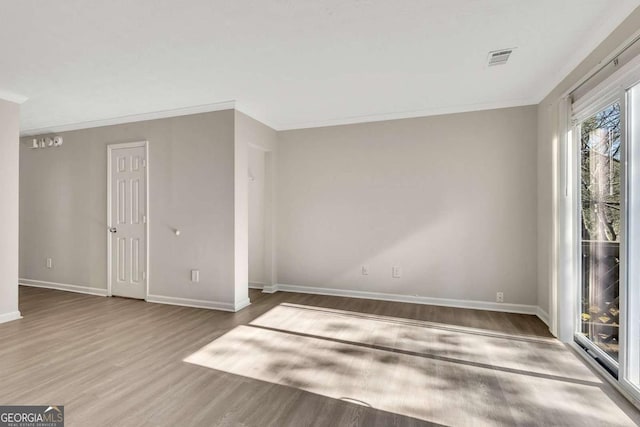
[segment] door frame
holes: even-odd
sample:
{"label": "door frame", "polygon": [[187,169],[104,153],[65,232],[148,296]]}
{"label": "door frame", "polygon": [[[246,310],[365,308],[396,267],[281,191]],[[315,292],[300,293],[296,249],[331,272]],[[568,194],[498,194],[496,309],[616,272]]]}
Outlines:
{"label": "door frame", "polygon": [[[254,149],[264,153],[265,167],[264,175],[265,181],[265,202],[267,199],[267,192],[269,205],[265,212],[265,219],[268,220],[264,230],[265,236],[264,235],[265,243],[264,262],[268,278],[266,283],[261,284],[263,293],[275,293],[277,272],[276,253],[276,209],[275,202],[276,198],[275,177],[275,167],[276,159],[274,150],[261,145],[249,142],[247,149]],[[245,174],[246,180],[249,176]]]}
{"label": "door frame", "polygon": [[145,256],[145,295],[144,300],[147,301],[149,294],[149,264],[150,256],[149,239],[150,223],[149,200],[149,145],[147,140],[143,140],[125,143],[107,144],[107,231],[107,296],[112,296],[112,233],[108,230],[112,225],[112,172],[112,152],[117,149],[143,147],[145,151],[145,158],[146,162],[145,173],[145,213],[146,217],[145,228],[145,243],[146,247]]}
{"label": "door frame", "polygon": [[[634,229],[638,226],[630,220],[629,204],[635,200],[630,190],[635,182],[629,171],[636,170],[629,154],[636,150],[630,137],[630,121],[628,105],[629,99],[628,90],[640,83],[640,56],[637,56],[581,97],[568,107],[569,111],[567,129],[570,135],[567,139],[571,155],[567,156],[566,163],[560,167],[567,172],[573,183],[569,186],[571,202],[564,206],[571,209],[572,236],[573,270],[571,276],[559,280],[556,290],[569,285],[574,291],[570,300],[574,310],[579,306],[578,293],[575,287],[580,279],[578,271],[579,267],[578,236],[580,214],[578,204],[579,185],[577,174],[579,170],[578,137],[576,130],[577,123],[607,104],[617,100],[621,101],[621,139],[623,144],[621,154],[621,165],[625,166],[621,174],[621,230],[626,231],[621,235],[620,244],[620,345],[618,359],[618,371],[617,378],[612,375],[583,351],[578,345],[571,343],[578,352],[592,366],[611,384],[634,405],[640,408],[640,389],[629,381],[629,363],[633,361],[629,351],[631,333],[638,329],[630,328],[628,301],[639,293],[630,284],[630,280],[637,280],[638,269],[630,277],[630,256],[638,250],[639,245],[630,241],[630,224]],[[578,321],[578,314],[574,312],[572,328],[575,332]],[[563,307],[567,309],[568,305],[558,305],[554,308],[558,313]],[[638,310],[638,305],[633,309]]]}
{"label": "door frame", "polygon": [[[626,249],[628,238],[627,221],[628,215],[627,202],[628,198],[627,171],[627,120],[626,89],[615,87],[584,104],[572,117],[572,142],[574,149],[574,189],[576,200],[576,208],[574,214],[574,249],[576,292],[574,304],[574,339],[579,345],[597,355],[598,359],[614,377],[621,378],[625,365],[625,358],[627,342],[626,304],[627,276],[627,253]],[[581,323],[579,317],[582,311],[581,300],[581,293],[583,276],[582,271],[582,232],[581,228],[582,214],[581,206],[582,196],[580,176],[581,172],[581,159],[580,152],[581,136],[580,127],[583,121],[615,103],[620,105],[620,199],[619,272],[619,308],[620,312],[619,323],[619,345],[618,360],[614,359],[587,338],[580,333]]]}

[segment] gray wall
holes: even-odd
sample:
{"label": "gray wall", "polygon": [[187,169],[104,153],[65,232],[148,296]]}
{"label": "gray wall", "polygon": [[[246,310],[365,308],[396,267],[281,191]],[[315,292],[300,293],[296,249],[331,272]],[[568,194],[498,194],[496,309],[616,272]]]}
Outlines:
{"label": "gray wall", "polygon": [[[278,250],[278,282],[284,284],[495,302],[497,291],[504,291],[505,302],[536,305],[537,301],[537,205],[536,162],[537,108],[531,106],[460,114],[352,125],[289,131],[280,133],[277,174]],[[403,267],[402,279],[391,279],[391,269],[395,265]],[[369,266],[369,276],[361,275],[361,265]]]}
{"label": "gray wall", "polygon": [[538,104],[538,150],[537,154],[538,172],[538,239],[539,243],[538,290],[538,304],[545,312],[550,313],[550,288],[556,274],[553,257],[554,251],[554,213],[553,194],[554,158],[553,143],[558,137],[560,99],[561,95],[569,89],[617,48],[636,33],[640,27],[640,8],[637,8],[631,15],[557,86]]}
{"label": "gray wall", "polygon": [[[107,144],[145,140],[149,140],[150,206],[150,294],[156,295],[232,303],[236,301],[233,288],[234,278],[234,110],[216,112],[74,131],[62,133],[64,145],[59,148],[34,150],[27,148],[31,138],[24,138],[20,148],[20,278],[106,289],[107,276],[107,237],[106,210]],[[201,269],[200,283],[190,283],[190,269]],[[46,269],[46,257],[53,257],[54,269]],[[182,231],[179,237],[172,232],[175,227]]]}
{"label": "gray wall", "polygon": [[14,103],[0,100],[0,237],[0,322],[11,320],[19,317],[18,308],[18,194],[19,184],[18,180],[19,152],[18,148],[19,128],[19,106]]}

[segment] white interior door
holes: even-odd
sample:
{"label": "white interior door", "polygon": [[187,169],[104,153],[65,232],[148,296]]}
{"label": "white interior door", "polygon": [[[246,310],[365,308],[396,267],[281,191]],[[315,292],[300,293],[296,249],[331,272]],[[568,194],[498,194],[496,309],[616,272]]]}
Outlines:
{"label": "white interior door", "polygon": [[108,149],[109,163],[108,215],[109,219],[109,282],[111,295],[142,299],[146,298],[147,290],[147,276],[146,272],[147,260],[147,185],[146,142],[138,143],[110,145]]}

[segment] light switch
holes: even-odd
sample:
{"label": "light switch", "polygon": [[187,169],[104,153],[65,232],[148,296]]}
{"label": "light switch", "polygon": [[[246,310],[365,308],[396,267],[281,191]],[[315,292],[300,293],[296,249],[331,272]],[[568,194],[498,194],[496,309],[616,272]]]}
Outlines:
{"label": "light switch", "polygon": [[191,270],[191,281],[195,283],[197,283],[199,282],[199,278],[200,272],[199,270]]}

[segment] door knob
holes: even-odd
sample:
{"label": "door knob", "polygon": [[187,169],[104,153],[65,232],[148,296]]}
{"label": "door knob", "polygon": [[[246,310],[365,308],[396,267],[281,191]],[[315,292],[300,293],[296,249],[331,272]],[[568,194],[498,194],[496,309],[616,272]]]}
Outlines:
{"label": "door knob", "polygon": [[115,227],[110,227],[109,230],[112,233],[117,233],[117,228]]}

